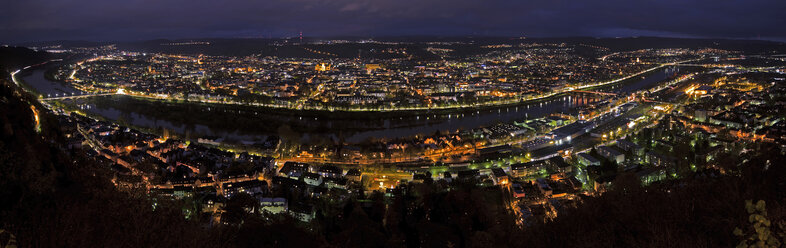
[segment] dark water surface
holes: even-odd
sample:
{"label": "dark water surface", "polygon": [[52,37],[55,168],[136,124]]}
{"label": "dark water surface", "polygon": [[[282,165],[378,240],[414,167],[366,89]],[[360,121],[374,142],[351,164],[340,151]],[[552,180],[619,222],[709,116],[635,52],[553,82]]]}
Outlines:
{"label": "dark water surface", "polygon": [[[471,129],[500,123],[541,117],[554,113],[575,113],[575,107],[590,104],[597,100],[597,96],[571,94],[522,105],[451,114],[425,114],[405,116],[387,116],[383,114],[361,118],[325,115],[318,116],[243,107],[231,107],[211,105],[174,103],[147,100],[124,96],[105,96],[63,101],[85,111],[124,124],[153,129],[167,129],[182,135],[188,134],[190,138],[213,138],[229,142],[248,143],[264,140],[268,135],[275,135],[282,126],[288,126],[297,133],[303,134],[303,140],[307,142],[322,138],[343,139],[349,142],[360,142],[368,139],[408,137],[421,134]],[[598,90],[621,93],[627,93],[651,87],[655,84],[671,77],[678,72],[673,68],[663,68],[639,77],[635,77],[617,85],[604,87]],[[34,69],[16,76],[42,94],[78,94],[78,90],[73,89],[61,83],[47,80],[44,76],[44,69]]]}

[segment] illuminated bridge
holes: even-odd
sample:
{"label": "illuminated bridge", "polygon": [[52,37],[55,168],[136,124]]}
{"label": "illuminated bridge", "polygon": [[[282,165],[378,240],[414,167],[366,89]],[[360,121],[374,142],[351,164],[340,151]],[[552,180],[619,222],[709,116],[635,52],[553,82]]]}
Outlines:
{"label": "illuminated bridge", "polygon": [[58,100],[75,99],[91,97],[97,96],[101,96],[116,95],[121,94],[123,93],[114,92],[111,92],[107,93],[88,94],[76,95],[69,95],[64,93],[62,96],[58,96],[52,97],[42,98],[41,101]]}

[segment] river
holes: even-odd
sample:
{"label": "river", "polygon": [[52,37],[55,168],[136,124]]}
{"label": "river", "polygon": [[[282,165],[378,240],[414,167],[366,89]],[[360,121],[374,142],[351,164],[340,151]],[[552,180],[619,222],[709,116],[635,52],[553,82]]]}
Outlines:
{"label": "river", "polygon": [[[593,103],[597,98],[593,96],[581,95],[564,95],[543,101],[533,102],[517,106],[495,108],[469,112],[449,114],[426,114],[403,116],[386,116],[382,114],[363,118],[329,115],[303,115],[256,108],[162,102],[117,95],[63,101],[90,114],[98,115],[110,120],[134,126],[157,130],[166,129],[182,137],[215,139],[219,141],[235,143],[252,143],[265,140],[268,135],[277,135],[284,125],[302,136],[303,142],[319,142],[328,139],[342,139],[351,143],[361,142],[370,139],[390,139],[432,134],[436,132],[451,132],[487,126],[498,123],[542,117],[554,113],[575,114],[575,107]],[[605,86],[601,90],[622,93],[626,93],[652,87],[656,83],[672,77],[679,71],[673,67],[665,67],[612,86]],[[42,94],[78,94],[78,90],[73,89],[61,83],[47,80],[44,76],[45,68],[36,68],[18,75],[24,82]]]}

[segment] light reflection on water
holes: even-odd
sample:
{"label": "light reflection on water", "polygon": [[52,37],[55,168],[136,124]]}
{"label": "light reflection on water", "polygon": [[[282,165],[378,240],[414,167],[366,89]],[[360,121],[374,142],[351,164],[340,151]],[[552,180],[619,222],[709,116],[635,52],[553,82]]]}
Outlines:
{"label": "light reflection on water", "polygon": [[[157,129],[165,128],[180,134],[189,134],[191,138],[208,137],[221,137],[229,141],[242,142],[261,141],[271,134],[276,134],[277,127],[288,124],[293,130],[304,134],[304,142],[313,136],[325,136],[336,139],[341,135],[347,142],[360,142],[370,138],[389,138],[408,137],[420,134],[471,129],[491,125],[502,122],[511,122],[542,117],[552,113],[575,114],[575,107],[591,104],[595,98],[579,95],[570,95],[525,105],[442,115],[430,114],[403,117],[399,116],[374,119],[341,119],[328,117],[299,116],[277,114],[262,110],[237,111],[205,106],[195,106],[189,109],[195,115],[207,113],[210,117],[226,121],[203,123],[197,119],[181,118],[173,118],[166,116],[153,116],[153,111],[164,111],[168,108],[161,103],[135,99],[127,96],[112,96],[100,101],[93,99],[78,101],[85,111],[100,115],[108,119],[146,128]],[[79,92],[57,82],[52,82],[44,78],[44,69],[35,69],[22,77],[25,82],[44,94]],[[621,92],[630,92],[646,88],[675,74],[677,70],[670,68],[664,68],[656,71],[634,82],[609,87],[606,91]],[[247,123],[237,123],[234,119],[238,116],[246,116],[256,123],[250,127]],[[129,111],[122,104],[134,104],[137,111]],[[190,112],[179,116],[192,116]]]}

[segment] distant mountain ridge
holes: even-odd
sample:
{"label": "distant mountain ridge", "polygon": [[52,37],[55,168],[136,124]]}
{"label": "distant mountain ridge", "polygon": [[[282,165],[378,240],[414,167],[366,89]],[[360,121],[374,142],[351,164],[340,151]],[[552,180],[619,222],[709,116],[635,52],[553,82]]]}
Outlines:
{"label": "distant mountain ridge", "polygon": [[[359,49],[368,49],[388,47],[406,47],[449,46],[449,44],[433,44],[433,42],[444,42],[464,43],[471,48],[479,46],[497,44],[548,43],[584,44],[609,48],[613,52],[653,48],[657,49],[666,48],[711,48],[741,51],[752,54],[767,54],[786,53],[786,43],[766,40],[714,39],[702,38],[635,37],[615,38],[569,37],[531,38],[507,37],[457,37],[402,36],[398,37],[378,37],[374,38],[352,37],[340,37],[326,38],[304,37],[302,42],[309,43],[317,41],[340,40],[348,40],[352,41],[369,40],[388,42],[398,42],[404,44],[394,45],[369,43],[331,44],[307,44],[303,46],[348,50],[338,57],[356,57]],[[118,49],[131,51],[194,54],[223,55],[241,56],[253,54],[276,56],[310,57],[308,53],[300,51],[291,51],[300,48],[293,45],[300,42],[299,37],[291,38],[206,38],[184,39],[160,39],[137,41],[103,42],[85,41],[59,41],[24,43],[18,45],[41,47],[47,46],[60,45],[64,48],[85,47],[93,47],[111,44],[116,44]],[[207,42],[211,44],[175,45],[168,45],[175,43],[183,43],[193,41]],[[284,45],[271,46],[275,42]]]}

